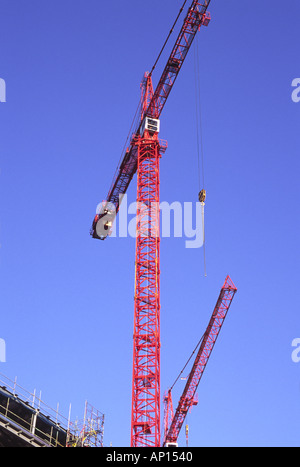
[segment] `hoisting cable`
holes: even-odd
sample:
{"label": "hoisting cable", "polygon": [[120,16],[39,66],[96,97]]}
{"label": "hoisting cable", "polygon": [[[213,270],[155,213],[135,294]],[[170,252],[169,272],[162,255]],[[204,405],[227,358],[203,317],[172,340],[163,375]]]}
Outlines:
{"label": "hoisting cable", "polygon": [[[201,94],[200,72],[199,57],[199,53],[198,38],[195,39],[196,44],[194,48],[194,60],[195,82],[195,89],[196,97],[195,101],[196,105],[196,119],[197,141],[198,170],[199,186],[199,190],[201,190],[201,182],[202,184],[202,188],[205,189],[204,163],[203,133],[202,122]],[[202,174],[202,181],[201,178],[201,172]]]}
{"label": "hoisting cable", "polygon": [[204,189],[200,191],[199,196],[199,200],[201,205],[202,217],[202,225],[203,245],[204,265],[204,274],[206,278],[207,276],[206,259],[205,240],[205,215],[204,213],[206,196],[206,192]]}
{"label": "hoisting cable", "polygon": [[178,21],[187,2],[187,0],[185,0],[181,8],[173,25],[163,46],[154,65],[153,66],[150,74],[151,77],[153,72],[154,71],[161,56],[171,36]]}
{"label": "hoisting cable", "polygon": [[204,156],[203,133],[202,118],[201,95],[200,68],[199,59],[199,51],[198,38],[196,38],[196,44],[194,48],[195,87],[196,99],[195,98],[196,105],[196,116],[197,138],[197,149],[198,169],[199,189],[201,190],[199,194],[199,201],[201,204],[202,217],[203,239],[204,268],[204,274],[207,278],[206,258],[205,241],[205,217],[204,212],[206,196],[205,184],[204,163]]}
{"label": "hoisting cable", "polygon": [[175,385],[185,370],[193,356],[196,352],[198,348],[201,344],[205,334],[203,334],[203,335],[195,348],[187,362],[183,368],[178,376],[170,389],[170,391],[172,391]]}

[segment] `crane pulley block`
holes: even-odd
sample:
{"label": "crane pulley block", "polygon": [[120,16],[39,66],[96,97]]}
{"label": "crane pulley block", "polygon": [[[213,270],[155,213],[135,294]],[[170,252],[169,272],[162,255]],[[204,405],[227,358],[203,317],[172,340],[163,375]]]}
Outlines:
{"label": "crane pulley block", "polygon": [[206,197],[206,189],[205,191],[204,189],[200,191],[199,196],[199,202],[201,203],[205,203]]}

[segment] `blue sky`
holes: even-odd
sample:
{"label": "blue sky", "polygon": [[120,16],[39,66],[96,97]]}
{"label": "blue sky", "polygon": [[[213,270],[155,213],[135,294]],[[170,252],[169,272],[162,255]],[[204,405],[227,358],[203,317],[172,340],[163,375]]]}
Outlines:
{"label": "blue sky", "polygon": [[[6,363],[0,363],[0,371],[29,390],[41,390],[44,401],[67,414],[71,402],[73,418],[82,416],[86,399],[106,415],[105,445],[130,446],[130,424],[135,241],[131,238],[113,238],[101,243],[91,239],[88,232],[98,203],[106,197],[138,102],[142,75],[152,66],[183,1],[179,0],[152,0],[151,5],[137,0],[108,2],[96,0],[1,0],[0,76],[7,84],[7,103],[0,103],[0,251],[1,317],[0,336],[6,343]],[[289,0],[283,10],[280,0],[266,0],[257,6],[253,2],[232,0],[223,2],[211,1],[212,22],[198,34],[200,51],[206,202],[206,250],[208,278],[203,275],[203,250],[186,250],[183,239],[163,239],[161,246],[161,288],[162,392],[172,384],[207,326],[225,277],[229,273],[239,289],[198,391],[199,404],[188,417],[191,446],[299,446],[300,366],[291,360],[292,340],[300,336],[299,301],[299,137],[300,103],[293,103],[291,82],[300,76],[298,53],[300,2]],[[194,54],[191,50],[161,117],[161,137],[168,140],[169,148],[161,162],[161,201],[196,202],[198,194],[194,72]],[[128,190],[129,202],[136,199],[136,177]],[[155,85],[167,57],[165,53],[153,77]],[[174,397],[174,405],[184,387],[179,382]]]}

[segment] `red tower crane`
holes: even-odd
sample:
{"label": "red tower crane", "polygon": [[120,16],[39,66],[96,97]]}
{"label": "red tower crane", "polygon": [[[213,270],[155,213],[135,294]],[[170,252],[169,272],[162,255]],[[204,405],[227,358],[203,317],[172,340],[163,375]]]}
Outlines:
{"label": "red tower crane", "polygon": [[[207,10],[211,0],[193,0],[185,18],[181,29],[155,91],[152,84],[152,73],[146,74],[142,84],[141,118],[131,139],[130,146],[122,156],[106,200],[102,203],[102,207],[94,219],[91,231],[92,238],[104,240],[111,232],[113,221],[119,210],[121,201],[133,177],[137,171],[137,218],[136,251],[134,334],[132,398],[131,447],[160,447],[160,247],[159,173],[159,161],[166,148],[166,143],[159,140],[160,116],[196,35],[200,28],[209,24],[210,16]],[[187,2],[185,0],[180,12],[182,12]]]}
{"label": "red tower crane", "polygon": [[[179,401],[178,406],[174,415],[170,417],[170,411],[172,414],[173,408],[171,391],[170,389],[165,397],[165,436],[163,446],[176,444],[182,426],[189,410],[193,405],[197,405],[198,401],[195,397],[196,393],[198,387],[222,327],[232,302],[237,289],[228,275],[222,288],[210,321],[201,342],[201,344],[185,387]],[[171,422],[168,421],[172,418]]]}

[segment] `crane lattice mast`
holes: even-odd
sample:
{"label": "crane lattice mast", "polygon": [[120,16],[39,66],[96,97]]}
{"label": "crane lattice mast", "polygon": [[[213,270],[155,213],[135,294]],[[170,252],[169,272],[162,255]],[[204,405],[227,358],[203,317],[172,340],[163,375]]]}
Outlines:
{"label": "crane lattice mast", "polygon": [[[159,161],[164,147],[159,141],[157,131],[153,131],[158,124],[157,120],[148,119],[145,130],[133,138],[136,148],[138,168],[137,173],[137,220],[135,276],[135,297],[133,359],[131,446],[159,446],[160,438],[160,290],[159,247],[160,243],[159,220]],[[144,99],[153,95],[152,79],[149,75],[145,80]]]}

